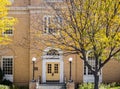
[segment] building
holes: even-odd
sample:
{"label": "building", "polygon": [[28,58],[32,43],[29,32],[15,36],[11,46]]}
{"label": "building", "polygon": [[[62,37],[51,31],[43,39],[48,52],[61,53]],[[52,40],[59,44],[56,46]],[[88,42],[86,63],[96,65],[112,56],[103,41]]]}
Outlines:
{"label": "building", "polygon": [[[5,74],[5,78],[10,80],[11,82],[12,80],[14,84],[23,85],[27,85],[32,80],[33,72],[33,65],[32,58],[36,56],[35,69],[35,79],[39,79],[39,75],[41,78],[41,82],[44,83],[52,81],[62,83],[69,80],[70,72],[69,74],[70,69],[69,64],[69,60],[67,60],[71,57],[73,58],[72,65],[72,78],[75,83],[90,82],[94,80],[93,76],[84,64],[82,60],[80,60],[79,56],[75,55],[64,56],[62,55],[63,51],[58,48],[48,47],[44,48],[42,44],[36,44],[36,40],[33,40],[33,36],[34,36],[33,32],[37,33],[37,28],[46,29],[45,31],[47,31],[44,33],[48,33],[50,30],[44,26],[43,27],[42,22],[44,19],[47,23],[49,21],[50,17],[54,15],[54,14],[45,2],[56,3],[60,2],[61,4],[62,0],[11,0],[12,4],[10,8],[9,15],[14,17],[18,19],[18,23],[16,24],[14,28],[14,32],[7,31],[9,32],[5,34],[8,34],[12,39],[13,37],[13,43],[6,47],[5,48],[1,53],[1,67],[3,70]],[[100,81],[103,82],[120,82],[120,63],[117,61],[113,59],[101,70],[100,77]],[[44,34],[43,33],[42,38],[47,37],[50,35]],[[39,47],[42,48],[42,46],[44,51],[42,53],[39,49]],[[36,51],[35,48],[33,51],[32,47],[36,47]],[[94,61],[91,61],[91,64],[94,64]],[[22,45],[21,47],[18,43],[19,43],[23,44]],[[29,39],[29,41],[24,39],[27,38]],[[27,45],[28,48],[24,47]],[[38,25],[39,22],[41,25]],[[55,56],[53,58],[52,54],[53,55]]]}

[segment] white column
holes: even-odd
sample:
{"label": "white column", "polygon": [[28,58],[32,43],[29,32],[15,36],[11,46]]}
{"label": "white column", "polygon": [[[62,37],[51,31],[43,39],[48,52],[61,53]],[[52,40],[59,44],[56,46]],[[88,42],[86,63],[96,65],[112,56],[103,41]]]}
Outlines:
{"label": "white column", "polygon": [[64,81],[64,72],[63,74],[64,69],[63,64],[63,60],[61,60],[60,63],[60,83],[63,83]]}
{"label": "white column", "polygon": [[46,83],[46,59],[43,59],[42,66],[42,83]]}

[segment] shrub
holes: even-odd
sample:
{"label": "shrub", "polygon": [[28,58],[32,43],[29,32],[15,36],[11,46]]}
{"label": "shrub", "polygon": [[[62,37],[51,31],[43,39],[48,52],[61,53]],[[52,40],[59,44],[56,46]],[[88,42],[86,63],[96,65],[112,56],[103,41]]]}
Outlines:
{"label": "shrub", "polygon": [[[79,89],[94,89],[94,84],[90,83],[84,83],[85,84],[81,84],[79,87]],[[99,87],[99,89],[110,89],[110,85],[100,84]]]}
{"label": "shrub", "polygon": [[12,86],[13,83],[11,81],[4,79],[2,82],[3,86],[4,85]]}
{"label": "shrub", "polygon": [[83,83],[85,84],[81,84],[79,87],[79,89],[93,89],[94,85],[91,83]]}
{"label": "shrub", "polygon": [[4,75],[0,67],[0,85],[2,83],[3,77]]}
{"label": "shrub", "polygon": [[29,89],[29,87],[27,86],[16,86],[14,85],[9,88],[11,89]]}
{"label": "shrub", "polygon": [[10,89],[10,87],[5,85],[0,85],[0,89]]}
{"label": "shrub", "polygon": [[0,85],[0,89],[29,89],[29,87],[25,86],[16,86],[14,85],[10,86],[4,85]]}
{"label": "shrub", "polygon": [[110,89],[110,85],[100,84],[99,88],[100,87],[99,89]]}

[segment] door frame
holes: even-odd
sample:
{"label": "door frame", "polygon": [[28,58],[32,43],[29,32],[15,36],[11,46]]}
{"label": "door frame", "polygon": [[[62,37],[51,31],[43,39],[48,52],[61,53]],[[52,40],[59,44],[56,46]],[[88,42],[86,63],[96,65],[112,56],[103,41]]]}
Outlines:
{"label": "door frame", "polygon": [[44,49],[44,53],[42,57],[42,83],[46,83],[46,63],[49,62],[59,62],[60,64],[60,68],[59,66],[60,70],[59,68],[60,74],[59,83],[63,83],[64,81],[64,65],[62,51],[59,49],[55,49],[61,54],[58,56],[51,56],[45,55],[47,51],[48,53],[48,50],[52,49],[53,48],[49,47],[45,50]]}

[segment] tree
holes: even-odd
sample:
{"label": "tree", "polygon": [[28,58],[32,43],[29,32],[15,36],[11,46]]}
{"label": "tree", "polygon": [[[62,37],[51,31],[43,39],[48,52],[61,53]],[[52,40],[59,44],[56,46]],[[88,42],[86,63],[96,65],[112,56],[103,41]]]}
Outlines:
{"label": "tree", "polygon": [[[10,37],[6,34],[5,33],[9,30],[13,30],[12,27],[15,23],[16,21],[16,19],[12,17],[8,17],[8,6],[11,5],[10,1],[8,0],[0,0],[0,48],[1,52],[0,50],[0,56],[8,52],[6,51],[8,50],[12,50],[12,49],[8,47],[10,46],[8,46],[12,40],[10,39],[12,38],[8,38]],[[2,70],[0,67],[0,83],[3,83],[3,79],[4,75]]]}
{"label": "tree", "polygon": [[[0,0],[0,45],[5,45],[11,42],[11,39],[6,35],[3,33],[5,32],[10,29],[11,29],[11,28],[15,23],[16,19],[15,21],[15,18],[6,16],[8,15],[8,7],[7,6],[11,4],[10,1],[6,0]],[[12,28],[12,30],[13,30],[13,29]]]}
{"label": "tree", "polygon": [[[52,36],[47,39],[41,39],[44,40],[46,44],[46,42],[50,43],[54,44],[55,47],[58,47],[62,49],[66,52],[79,55],[82,60],[83,60],[85,64],[90,70],[94,76],[94,89],[98,89],[99,76],[99,72],[105,65],[105,64],[109,62],[113,57],[116,58],[118,54],[120,54],[120,9],[120,1],[118,0],[70,0],[65,2],[67,3],[63,5],[66,7],[64,8],[60,8],[61,4],[56,7],[56,5],[50,4],[53,9],[56,13],[57,16],[61,16],[63,19],[63,24],[58,23],[54,23],[57,25],[50,24],[48,28],[52,27],[54,29],[58,31],[58,35],[54,34],[55,33],[50,33],[51,35]],[[95,61],[95,65],[94,68],[90,65],[86,58],[88,51],[92,50],[92,57],[93,55]]]}
{"label": "tree", "polygon": [[[49,11],[55,11],[51,13],[56,15],[53,17],[62,17],[63,21],[61,25],[61,21],[55,20],[48,20],[52,22],[46,25],[46,21],[40,21],[39,14],[33,15],[31,21],[31,35],[32,37],[30,38],[31,42],[31,46],[33,49],[37,49],[39,50],[43,47],[39,46],[42,42],[45,46],[52,46],[60,48],[65,51],[64,52],[64,53],[75,54],[79,55],[81,59],[92,73],[94,76],[94,89],[98,89],[99,77],[99,73],[102,67],[103,68],[113,57],[117,58],[120,53],[120,5],[120,1],[118,0],[66,0],[66,3],[62,2],[63,3],[46,3],[52,8],[49,8]],[[87,59],[87,54],[88,52],[92,52],[91,54],[95,61],[95,64],[94,69],[89,63]],[[40,24],[44,25],[45,30],[41,30],[41,25],[38,24],[41,22],[43,22]],[[45,36],[41,35],[41,33],[45,33],[44,32],[50,35]],[[50,31],[45,31],[47,30],[49,30]]]}

